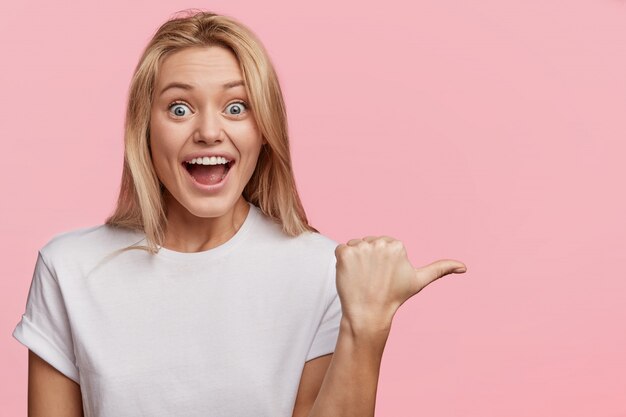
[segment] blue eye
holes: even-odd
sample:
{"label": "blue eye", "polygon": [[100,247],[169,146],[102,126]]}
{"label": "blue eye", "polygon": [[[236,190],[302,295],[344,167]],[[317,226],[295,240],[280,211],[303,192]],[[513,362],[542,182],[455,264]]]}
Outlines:
{"label": "blue eye", "polygon": [[[233,105],[238,105],[244,108],[245,109],[247,109],[247,106],[245,102],[239,101],[237,102],[231,103],[227,108]],[[237,112],[235,113],[229,113],[233,115],[238,115],[242,113],[242,110],[237,110]],[[237,109],[237,107],[234,108]]]}
{"label": "blue eye", "polygon": [[174,111],[175,116],[180,117],[185,116],[184,112],[185,111],[180,109],[183,107],[187,107],[185,108],[189,109],[187,105],[183,103],[179,102],[174,102],[168,106],[169,111],[173,108],[177,108]]}
{"label": "blue eye", "polygon": [[[173,115],[177,117],[183,117],[187,115],[184,109],[190,110],[187,104],[183,102],[178,101],[171,103],[168,107],[168,111],[174,109]],[[246,103],[242,101],[237,101],[239,102],[234,102],[230,104],[227,108],[234,106],[233,108],[235,112],[233,113],[228,113],[231,115],[239,115],[249,108]]]}

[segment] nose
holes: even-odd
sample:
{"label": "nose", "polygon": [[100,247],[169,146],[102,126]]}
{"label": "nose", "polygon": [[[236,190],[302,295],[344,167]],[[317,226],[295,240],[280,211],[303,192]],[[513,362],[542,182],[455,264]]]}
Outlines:
{"label": "nose", "polygon": [[210,109],[206,109],[208,110],[199,114],[198,113],[196,129],[194,133],[194,142],[200,142],[211,143],[217,141],[222,141],[223,136],[225,133],[223,129],[223,121],[220,115]]}

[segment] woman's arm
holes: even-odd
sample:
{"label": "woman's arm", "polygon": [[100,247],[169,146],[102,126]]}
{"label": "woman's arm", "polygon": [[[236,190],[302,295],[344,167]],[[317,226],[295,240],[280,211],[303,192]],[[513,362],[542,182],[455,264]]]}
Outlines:
{"label": "woman's arm", "polygon": [[391,322],[388,328],[378,330],[365,328],[354,327],[342,317],[336,348],[314,404],[307,417],[374,417],[377,387],[384,348],[391,329]]}
{"label": "woman's arm", "polygon": [[465,273],[466,267],[461,262],[447,259],[437,261],[421,268],[414,268],[409,261],[403,243],[389,236],[367,236],[362,239],[353,239],[336,247],[336,286],[342,309],[342,315],[336,348],[316,399],[308,417],[373,417],[375,413],[375,404],[377,387],[383,353],[395,313],[402,304],[434,280],[452,273]]}
{"label": "woman's arm", "polygon": [[28,417],[83,417],[82,399],[80,387],[77,383],[63,374],[29,349],[28,368]]}

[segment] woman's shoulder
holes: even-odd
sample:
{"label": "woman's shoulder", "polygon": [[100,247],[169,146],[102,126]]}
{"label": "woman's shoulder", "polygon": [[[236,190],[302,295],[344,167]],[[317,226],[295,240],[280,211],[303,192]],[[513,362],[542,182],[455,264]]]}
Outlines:
{"label": "woman's shoulder", "polygon": [[330,237],[321,233],[308,230],[304,231],[297,235],[293,236],[286,233],[281,224],[273,220],[264,214],[259,210],[260,224],[256,225],[254,234],[255,238],[249,241],[250,245],[250,249],[255,251],[255,253],[263,253],[268,252],[275,256],[279,255],[289,258],[302,256],[306,254],[307,258],[315,258],[328,259],[329,255],[334,257],[334,251],[338,243]]}
{"label": "woman's shoulder", "polygon": [[43,246],[39,250],[43,257],[47,259],[70,258],[84,258],[91,254],[98,254],[121,248],[135,243],[144,238],[143,232],[112,226],[105,224],[76,228],[60,232],[53,234]]}
{"label": "woman's shoulder", "polygon": [[339,243],[330,237],[321,233],[317,232],[306,232],[301,235],[307,242],[310,242],[310,244],[320,248],[322,250],[328,250],[332,249],[333,251]]}
{"label": "woman's shoulder", "polygon": [[252,209],[255,210],[255,217],[261,220],[254,228],[261,241],[266,242],[270,242],[273,244],[282,244],[286,246],[293,247],[302,245],[311,248],[318,248],[322,250],[334,249],[338,244],[335,240],[324,234],[307,230],[295,236],[291,236],[284,232],[283,227],[279,222],[274,220],[265,214],[256,206],[252,206]]}
{"label": "woman's shoulder", "polygon": [[285,252],[290,254],[297,253],[301,254],[306,253],[308,257],[312,256],[325,261],[326,263],[329,257],[335,258],[335,249],[339,243],[327,235],[318,232],[306,231],[296,236],[286,239]]}

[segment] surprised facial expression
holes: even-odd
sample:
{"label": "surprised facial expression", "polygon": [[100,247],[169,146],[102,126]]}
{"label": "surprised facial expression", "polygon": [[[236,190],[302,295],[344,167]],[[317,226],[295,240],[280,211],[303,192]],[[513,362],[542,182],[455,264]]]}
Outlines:
{"label": "surprised facial expression", "polygon": [[253,117],[238,60],[232,51],[219,46],[205,47],[190,47],[172,53],[163,60],[155,84],[150,123],[150,147],[154,166],[158,177],[171,197],[166,199],[169,208],[177,209],[184,208],[190,213],[198,217],[215,217],[223,215],[234,206],[253,173],[264,141]]}

